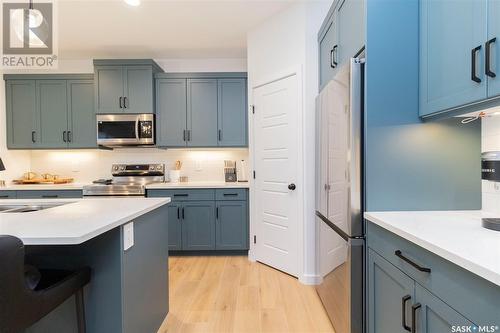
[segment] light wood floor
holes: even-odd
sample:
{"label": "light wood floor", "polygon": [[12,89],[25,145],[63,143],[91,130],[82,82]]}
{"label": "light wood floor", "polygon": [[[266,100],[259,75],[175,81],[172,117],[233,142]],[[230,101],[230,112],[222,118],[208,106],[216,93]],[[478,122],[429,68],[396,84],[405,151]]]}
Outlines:
{"label": "light wood floor", "polygon": [[158,332],[308,332],[334,332],[324,309],[314,287],[302,285],[297,279],[262,264],[248,261],[247,257],[213,257],[170,257],[169,267],[170,313]]}

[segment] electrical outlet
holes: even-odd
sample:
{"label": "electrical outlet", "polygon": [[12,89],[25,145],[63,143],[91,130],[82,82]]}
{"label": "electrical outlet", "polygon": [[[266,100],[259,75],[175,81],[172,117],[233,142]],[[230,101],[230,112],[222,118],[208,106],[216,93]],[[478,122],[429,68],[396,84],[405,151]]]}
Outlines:
{"label": "electrical outlet", "polygon": [[123,226],[123,235],[124,239],[123,241],[124,247],[124,251],[125,251],[131,248],[134,244],[134,222],[131,222]]}

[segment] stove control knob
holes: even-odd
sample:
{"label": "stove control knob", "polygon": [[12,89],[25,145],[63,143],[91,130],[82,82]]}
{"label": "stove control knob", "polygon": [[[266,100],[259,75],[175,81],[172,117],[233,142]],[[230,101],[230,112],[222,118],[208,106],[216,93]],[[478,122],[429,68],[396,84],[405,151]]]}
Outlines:
{"label": "stove control knob", "polygon": [[156,170],[161,171],[163,169],[162,165],[157,165],[156,168]]}
{"label": "stove control knob", "polygon": [[154,165],[150,165],[152,166],[149,166],[149,170],[152,171],[156,170],[155,169]]}
{"label": "stove control knob", "polygon": [[119,167],[120,172],[121,171],[125,171],[125,165],[124,167],[123,165]]}
{"label": "stove control knob", "polygon": [[119,167],[116,165],[114,166],[113,167],[113,171],[118,171]]}

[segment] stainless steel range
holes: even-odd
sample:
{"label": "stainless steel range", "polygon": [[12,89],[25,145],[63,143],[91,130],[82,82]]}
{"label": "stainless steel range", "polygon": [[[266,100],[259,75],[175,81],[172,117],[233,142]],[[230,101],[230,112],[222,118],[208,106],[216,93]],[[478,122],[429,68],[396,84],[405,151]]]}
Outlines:
{"label": "stainless steel range", "polygon": [[165,168],[164,164],[113,164],[111,171],[113,178],[108,180],[97,180],[91,185],[83,186],[83,196],[145,196],[146,190],[146,185],[154,183],[161,183],[165,181]]}

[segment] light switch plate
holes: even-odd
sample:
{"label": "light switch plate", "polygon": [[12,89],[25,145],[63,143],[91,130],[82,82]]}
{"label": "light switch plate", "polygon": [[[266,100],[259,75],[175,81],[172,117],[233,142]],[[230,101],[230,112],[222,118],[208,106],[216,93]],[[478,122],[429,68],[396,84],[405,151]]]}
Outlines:
{"label": "light switch plate", "polygon": [[124,233],[123,234],[124,240],[123,245],[124,243],[124,251],[125,251],[131,248],[134,244],[134,222],[131,222],[125,225],[124,225],[123,229]]}

